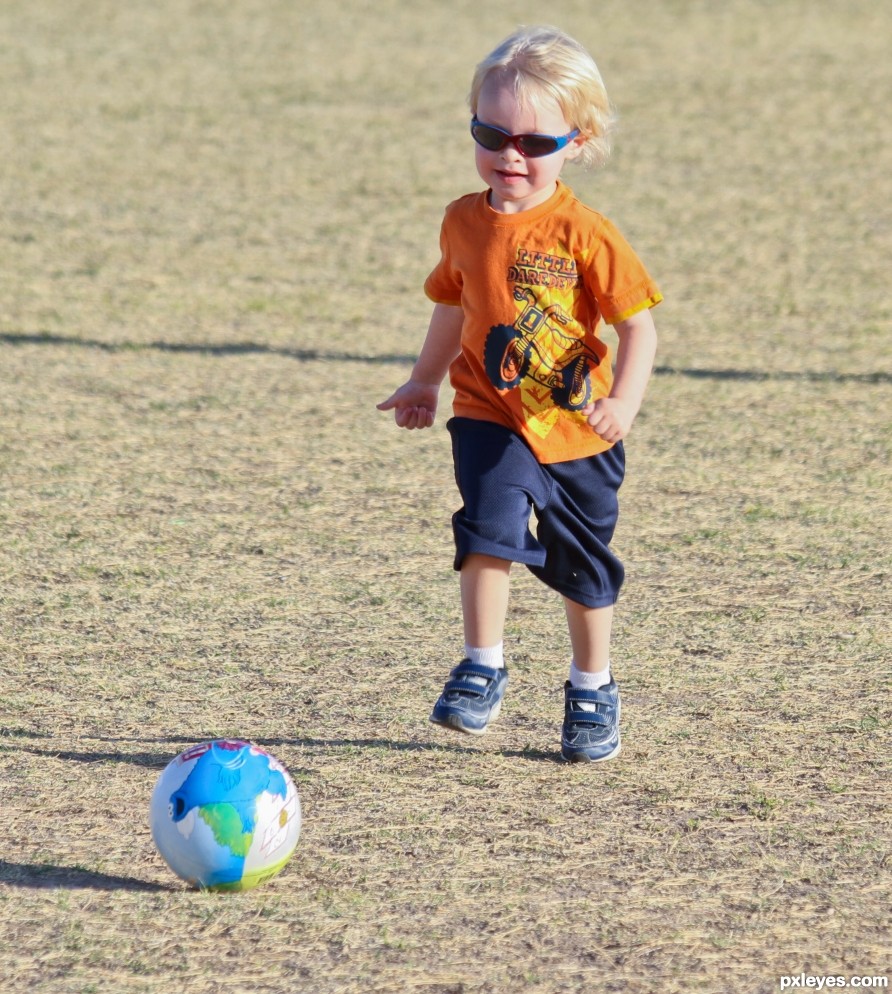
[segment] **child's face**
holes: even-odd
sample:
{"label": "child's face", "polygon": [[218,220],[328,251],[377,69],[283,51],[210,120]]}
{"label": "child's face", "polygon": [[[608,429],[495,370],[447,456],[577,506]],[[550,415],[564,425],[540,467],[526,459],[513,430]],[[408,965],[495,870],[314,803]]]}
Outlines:
{"label": "child's face", "polygon": [[[489,151],[476,144],[476,168],[491,190],[490,206],[501,213],[514,213],[530,209],[548,200],[555,191],[558,178],[565,161],[576,157],[585,139],[580,135],[563,148],[543,157],[524,157],[510,141],[500,151]],[[557,102],[551,96],[543,95],[537,106],[518,104],[512,85],[490,76],[484,83],[478,98],[476,115],[479,122],[499,128],[512,135],[527,134],[543,134],[553,136],[564,136],[573,130],[573,125],[566,120]]]}

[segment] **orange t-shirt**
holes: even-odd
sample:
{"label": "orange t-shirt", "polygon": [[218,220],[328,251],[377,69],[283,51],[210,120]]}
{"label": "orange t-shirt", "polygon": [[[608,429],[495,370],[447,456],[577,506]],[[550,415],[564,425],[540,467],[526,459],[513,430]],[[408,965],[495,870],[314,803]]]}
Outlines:
{"label": "orange t-shirt", "polygon": [[596,434],[580,412],[588,402],[609,395],[613,377],[609,347],[597,336],[601,320],[612,325],[658,303],[663,297],[635,253],[610,221],[578,201],[568,187],[559,182],[556,192],[546,203],[516,214],[502,214],[490,208],[487,191],[462,197],[447,207],[440,235],[441,259],[425,282],[425,293],[435,302],[463,307],[462,351],[449,370],[455,393],[455,415],[497,422],[521,434],[542,464],[588,457],[611,447]]}

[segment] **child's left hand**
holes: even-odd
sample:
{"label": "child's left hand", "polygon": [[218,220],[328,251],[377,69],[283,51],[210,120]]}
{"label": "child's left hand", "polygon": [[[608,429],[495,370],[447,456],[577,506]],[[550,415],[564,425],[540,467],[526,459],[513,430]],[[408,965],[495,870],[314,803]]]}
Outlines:
{"label": "child's left hand", "polygon": [[588,423],[603,440],[610,443],[618,442],[627,436],[637,413],[633,406],[620,398],[606,397],[586,405],[581,412],[585,417]]}

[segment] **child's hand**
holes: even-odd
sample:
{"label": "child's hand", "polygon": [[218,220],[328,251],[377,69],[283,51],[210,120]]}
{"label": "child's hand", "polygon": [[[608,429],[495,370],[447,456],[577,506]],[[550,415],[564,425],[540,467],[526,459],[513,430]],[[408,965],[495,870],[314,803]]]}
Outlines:
{"label": "child's hand", "polygon": [[581,413],[586,416],[587,421],[598,435],[607,442],[614,443],[623,439],[628,435],[637,412],[631,404],[618,398],[608,397],[588,404],[583,408]]}
{"label": "child's hand", "polygon": [[436,413],[439,393],[439,386],[422,383],[410,379],[400,387],[386,400],[375,406],[382,411],[394,410],[395,421],[398,426],[406,429],[427,428],[433,425]]}

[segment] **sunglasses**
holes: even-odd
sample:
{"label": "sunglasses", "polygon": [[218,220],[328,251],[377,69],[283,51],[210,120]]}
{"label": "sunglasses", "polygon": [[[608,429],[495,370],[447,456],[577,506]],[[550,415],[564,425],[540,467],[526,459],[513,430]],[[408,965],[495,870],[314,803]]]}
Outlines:
{"label": "sunglasses", "polygon": [[578,128],[563,136],[552,136],[540,134],[530,134],[512,135],[502,129],[481,123],[475,115],[471,123],[471,133],[477,144],[489,151],[500,151],[510,142],[523,157],[535,158],[549,155],[563,148],[579,134]]}

